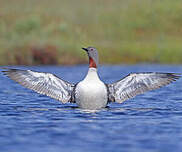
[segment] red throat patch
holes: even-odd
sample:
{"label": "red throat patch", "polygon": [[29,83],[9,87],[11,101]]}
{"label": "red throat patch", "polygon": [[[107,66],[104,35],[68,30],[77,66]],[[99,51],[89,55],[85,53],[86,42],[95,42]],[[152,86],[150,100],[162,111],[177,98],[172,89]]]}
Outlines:
{"label": "red throat patch", "polygon": [[89,58],[89,68],[97,68],[95,61],[90,57]]}

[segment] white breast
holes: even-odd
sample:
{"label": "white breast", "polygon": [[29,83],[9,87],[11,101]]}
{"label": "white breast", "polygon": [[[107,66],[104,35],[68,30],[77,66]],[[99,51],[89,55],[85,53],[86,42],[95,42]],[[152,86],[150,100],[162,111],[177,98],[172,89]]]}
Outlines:
{"label": "white breast", "polygon": [[97,72],[95,68],[90,68],[88,73],[85,79],[79,83],[78,84],[75,90],[75,100],[79,107],[85,109],[99,109],[105,107],[106,107],[108,98],[107,95],[107,89],[105,85],[99,78],[97,74]]}

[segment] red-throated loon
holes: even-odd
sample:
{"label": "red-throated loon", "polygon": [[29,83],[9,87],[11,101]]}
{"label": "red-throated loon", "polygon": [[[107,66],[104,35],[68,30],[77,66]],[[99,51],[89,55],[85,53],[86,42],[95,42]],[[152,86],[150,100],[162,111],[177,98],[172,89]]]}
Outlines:
{"label": "red-throated loon", "polygon": [[87,52],[89,59],[89,68],[88,73],[84,79],[77,84],[73,84],[65,81],[52,74],[48,73],[37,72],[29,70],[7,69],[3,72],[9,77],[13,80],[26,87],[35,91],[35,92],[49,96],[64,103],[71,102],[76,103],[80,108],[87,109],[95,110],[96,109],[100,109],[106,107],[109,102],[114,102],[121,103],[135,96],[143,93],[147,91],[156,89],[166,85],[174,81],[180,77],[179,75],[172,73],[156,73],[152,72],[148,73],[134,73],[130,74],[124,78],[114,83],[106,84],[100,80],[97,72],[98,62],[98,53],[95,47],[90,47],[86,48],[81,48]]}

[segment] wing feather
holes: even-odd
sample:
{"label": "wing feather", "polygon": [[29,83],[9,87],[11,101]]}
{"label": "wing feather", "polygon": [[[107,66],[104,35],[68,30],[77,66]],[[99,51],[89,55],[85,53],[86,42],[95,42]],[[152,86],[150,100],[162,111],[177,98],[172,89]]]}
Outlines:
{"label": "wing feather", "polygon": [[13,80],[17,82],[23,86],[27,88],[31,89],[38,93],[46,95],[60,101],[64,103],[69,102],[71,102],[72,98],[72,93],[74,86],[74,84],[72,84],[63,80],[52,74],[48,73],[37,72],[29,70],[8,69],[7,69],[5,70],[7,71],[3,71],[5,75],[6,75]]}
{"label": "wing feather", "polygon": [[176,80],[180,77],[179,74],[169,73],[134,73],[130,74],[124,78],[114,83],[106,85],[108,86],[109,94],[109,100],[115,102],[113,101],[120,103],[124,102],[124,101],[134,97],[137,95],[142,94],[147,91],[148,91],[160,88],[161,87],[167,85]]}

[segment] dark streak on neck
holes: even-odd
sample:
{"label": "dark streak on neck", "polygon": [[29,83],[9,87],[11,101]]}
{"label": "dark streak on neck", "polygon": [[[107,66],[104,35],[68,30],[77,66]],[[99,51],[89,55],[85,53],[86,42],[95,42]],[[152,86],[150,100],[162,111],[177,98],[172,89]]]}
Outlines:
{"label": "dark streak on neck", "polygon": [[97,66],[94,60],[90,57],[89,58],[89,68],[97,68]]}

